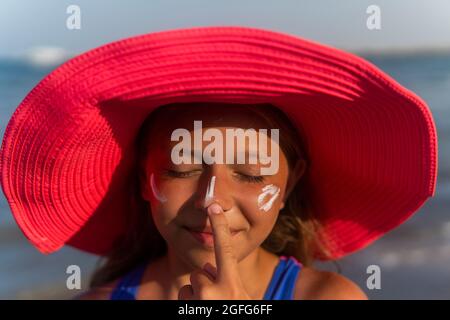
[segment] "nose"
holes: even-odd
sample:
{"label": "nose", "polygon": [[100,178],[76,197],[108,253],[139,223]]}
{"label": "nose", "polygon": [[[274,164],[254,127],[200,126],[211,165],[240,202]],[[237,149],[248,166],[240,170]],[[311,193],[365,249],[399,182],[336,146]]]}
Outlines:
{"label": "nose", "polygon": [[213,203],[219,204],[225,212],[231,209],[233,205],[233,200],[226,170],[227,170],[226,165],[220,165],[214,164],[207,167],[202,174],[198,186],[196,194],[195,203],[196,208],[203,210]]}

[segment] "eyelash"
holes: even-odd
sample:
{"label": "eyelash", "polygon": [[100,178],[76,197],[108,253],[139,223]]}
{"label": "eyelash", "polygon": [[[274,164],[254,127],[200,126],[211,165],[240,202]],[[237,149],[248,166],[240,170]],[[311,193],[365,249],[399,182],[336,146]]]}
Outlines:
{"label": "eyelash", "polygon": [[[237,178],[243,181],[253,183],[260,183],[264,181],[264,176],[253,176],[240,173],[237,173]],[[180,178],[186,178],[191,177],[194,172],[197,172],[195,171],[186,171],[186,172],[171,170],[166,170],[166,174],[171,177]]]}
{"label": "eyelash", "polygon": [[185,171],[187,172],[171,170],[166,170],[166,174],[171,177],[180,178],[187,178],[191,176],[192,176],[193,173],[197,171]]}
{"label": "eyelash", "polygon": [[238,173],[238,179],[248,182],[253,183],[260,183],[264,181],[264,176],[255,176],[247,175],[240,173]]}

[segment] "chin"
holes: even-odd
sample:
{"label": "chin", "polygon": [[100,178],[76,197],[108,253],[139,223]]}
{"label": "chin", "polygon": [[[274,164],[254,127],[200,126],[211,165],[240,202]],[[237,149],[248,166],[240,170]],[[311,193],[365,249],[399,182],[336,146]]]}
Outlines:
{"label": "chin", "polygon": [[194,269],[196,268],[200,268],[200,269],[208,262],[213,265],[215,266],[216,264],[215,259],[215,255],[213,250],[211,251],[203,249],[196,249],[190,248],[188,252],[183,252],[184,260],[187,261]]}

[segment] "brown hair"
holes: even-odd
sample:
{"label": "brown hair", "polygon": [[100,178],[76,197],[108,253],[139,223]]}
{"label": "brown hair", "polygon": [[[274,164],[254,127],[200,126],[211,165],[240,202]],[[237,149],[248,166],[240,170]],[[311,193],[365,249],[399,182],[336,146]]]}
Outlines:
{"label": "brown hair", "polygon": [[[91,279],[90,287],[94,287],[103,285],[118,278],[140,263],[155,259],[165,254],[167,247],[165,242],[154,224],[148,202],[144,201],[140,195],[140,186],[145,177],[144,162],[147,157],[147,140],[151,135],[150,133],[161,112],[165,112],[168,108],[160,108],[151,113],[143,123],[136,139],[137,167],[132,188],[134,188],[132,203],[134,213],[124,237],[114,249],[106,258],[106,262],[96,270]],[[277,255],[293,256],[305,266],[311,265],[316,255],[323,257],[327,257],[327,250],[316,240],[320,225],[314,216],[307,200],[304,175],[296,184],[287,198],[284,207],[280,212],[273,230],[262,244],[263,248]],[[289,170],[293,169],[299,158],[306,161],[306,170],[310,167],[302,135],[292,124],[286,114],[271,104],[254,104],[252,105],[239,105],[245,108],[249,108],[266,121],[269,126],[280,129],[280,146],[288,160]],[[170,106],[187,105],[186,103],[177,103]],[[220,103],[207,103],[211,107]],[[198,105],[206,103],[188,103]]]}

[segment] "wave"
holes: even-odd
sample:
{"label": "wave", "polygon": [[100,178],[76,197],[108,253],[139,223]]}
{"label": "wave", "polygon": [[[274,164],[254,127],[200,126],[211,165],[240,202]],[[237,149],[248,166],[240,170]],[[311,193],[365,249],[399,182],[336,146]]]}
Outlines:
{"label": "wave", "polygon": [[26,62],[31,65],[37,67],[47,67],[59,65],[69,59],[71,56],[64,48],[52,46],[40,46],[38,47],[34,47],[27,51],[23,57]]}

